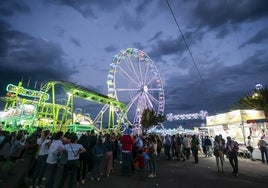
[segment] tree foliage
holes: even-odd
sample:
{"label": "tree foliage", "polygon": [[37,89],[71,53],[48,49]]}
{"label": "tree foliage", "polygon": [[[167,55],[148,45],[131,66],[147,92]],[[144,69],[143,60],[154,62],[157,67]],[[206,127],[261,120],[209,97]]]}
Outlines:
{"label": "tree foliage", "polygon": [[239,104],[235,106],[238,107],[241,109],[249,109],[263,110],[265,114],[266,118],[268,115],[268,89],[266,85],[265,87],[258,89],[254,89],[254,91],[252,95],[249,95],[239,99],[238,103]]}
{"label": "tree foliage", "polygon": [[166,115],[158,114],[152,109],[147,108],[145,109],[144,110],[142,114],[141,120],[141,124],[143,128],[143,129],[147,130],[149,128],[154,125],[158,125],[160,123],[164,122],[164,120],[166,119],[165,116]]}

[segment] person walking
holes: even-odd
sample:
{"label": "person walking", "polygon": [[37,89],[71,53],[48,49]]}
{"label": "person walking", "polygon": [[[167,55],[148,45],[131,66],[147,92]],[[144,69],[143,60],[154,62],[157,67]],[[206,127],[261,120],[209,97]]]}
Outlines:
{"label": "person walking", "polygon": [[178,135],[177,138],[177,143],[176,141],[177,145],[178,159],[180,162],[181,158],[183,162],[184,160],[185,162],[186,158],[183,152],[183,139],[182,135]]}
{"label": "person walking", "polygon": [[94,157],[92,151],[93,147],[94,147],[97,141],[97,134],[96,136],[95,132],[93,128],[89,133],[88,131],[88,136],[87,136],[89,144],[88,157],[88,173],[92,172],[92,171],[94,164]]}
{"label": "person walking", "polygon": [[133,137],[131,136],[131,132],[130,128],[126,128],[126,129],[120,139],[120,143],[122,144],[122,158],[121,175],[124,176],[130,176],[132,175],[131,168],[133,162],[132,153],[133,147],[135,143],[135,141]]}
{"label": "person walking", "polygon": [[149,173],[151,173],[147,176],[150,178],[152,178],[156,177],[157,160],[157,140],[155,136],[156,135],[150,135],[149,138],[149,146],[148,144],[149,150]]}
{"label": "person walking", "polygon": [[164,138],[164,149],[165,155],[168,160],[171,160],[171,152],[170,154],[172,145],[172,139],[170,135],[168,134],[166,134]]}
{"label": "person walking", "polygon": [[267,148],[268,144],[265,140],[264,138],[266,137],[262,136],[260,140],[259,140],[257,145],[261,152],[262,163],[265,163],[265,161],[268,165],[268,153]]}
{"label": "person walking", "polygon": [[100,181],[101,172],[102,164],[103,166],[104,157],[106,150],[105,146],[104,146],[102,138],[99,135],[99,139],[98,137],[97,142],[93,148],[92,151],[94,163],[93,162],[93,167],[91,175],[91,180],[95,180]]}
{"label": "person walking", "polygon": [[184,135],[183,142],[183,143],[184,152],[187,160],[188,158],[189,160],[190,156],[191,151],[190,153],[191,142],[190,135]]}
{"label": "person walking", "polygon": [[198,157],[199,145],[200,145],[199,138],[195,135],[193,135],[191,141],[191,150],[194,157],[194,163],[198,163],[199,161]]}
{"label": "person walking", "polygon": [[254,151],[253,142],[250,135],[249,137],[248,135],[247,139],[247,143],[246,146],[249,152],[249,156],[252,161],[254,160],[253,155],[253,149]]}
{"label": "person walking", "polygon": [[212,143],[210,139],[209,140],[209,136],[205,136],[204,145],[205,143],[205,157],[211,157],[212,155]]}
{"label": "person walking", "polygon": [[233,175],[238,176],[238,171],[239,173],[238,166],[238,156],[239,144],[235,141],[229,136],[228,135],[227,140],[226,148],[229,160],[230,163],[233,169]]}
{"label": "person walking", "polygon": [[109,177],[111,172],[112,172],[113,168],[113,155],[114,147],[114,143],[111,139],[111,138],[110,134],[106,134],[106,137],[104,143],[105,150],[104,161],[104,167],[103,169],[106,176]]}
{"label": "person walking", "polygon": [[216,162],[218,173],[219,175],[224,173],[223,167],[224,161],[224,157],[225,145],[223,143],[221,138],[217,135],[216,134],[215,138],[213,151],[214,155],[216,158]]}
{"label": "person walking", "polygon": [[81,184],[85,184],[85,182],[87,171],[88,166],[89,162],[89,152],[90,148],[89,143],[87,136],[88,135],[83,134],[78,140],[77,143],[82,145],[86,150],[86,152],[81,153],[79,156],[79,163],[77,171],[77,186],[80,182],[81,179]]}

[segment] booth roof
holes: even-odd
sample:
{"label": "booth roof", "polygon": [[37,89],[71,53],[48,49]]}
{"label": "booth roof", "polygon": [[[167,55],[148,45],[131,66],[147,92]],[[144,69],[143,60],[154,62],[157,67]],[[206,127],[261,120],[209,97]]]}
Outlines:
{"label": "booth roof", "polygon": [[249,124],[252,123],[264,123],[264,122],[268,123],[268,118],[264,118],[266,119],[253,119],[247,120],[248,125]]}

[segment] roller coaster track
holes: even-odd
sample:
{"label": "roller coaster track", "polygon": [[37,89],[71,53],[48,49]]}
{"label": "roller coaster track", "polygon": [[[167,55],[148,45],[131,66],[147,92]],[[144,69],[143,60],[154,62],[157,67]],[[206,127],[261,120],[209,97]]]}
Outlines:
{"label": "roller coaster track", "polygon": [[[99,113],[93,122],[95,128],[97,131],[96,123],[101,119],[102,121],[102,116],[105,110],[110,109],[120,109],[121,113],[126,113],[126,106],[124,103],[120,102],[115,99],[79,85],[66,81],[48,81],[41,87],[39,91],[35,90],[27,89],[22,86],[22,82],[19,82],[18,86],[13,85],[9,84],[6,89],[9,95],[1,98],[9,105],[6,107],[15,107],[20,103],[16,100],[22,100],[37,107],[33,119],[31,126],[38,125],[37,121],[43,118],[51,119],[53,122],[53,127],[55,127],[58,123],[62,126],[67,120],[70,115],[74,113],[73,106],[74,101],[73,100],[75,97],[94,102],[99,103],[104,105]],[[56,103],[56,90],[55,85],[60,85],[63,90],[68,94],[68,98],[66,104],[64,105]],[[119,110],[116,110],[116,114]],[[119,116],[122,117],[122,115]]]}

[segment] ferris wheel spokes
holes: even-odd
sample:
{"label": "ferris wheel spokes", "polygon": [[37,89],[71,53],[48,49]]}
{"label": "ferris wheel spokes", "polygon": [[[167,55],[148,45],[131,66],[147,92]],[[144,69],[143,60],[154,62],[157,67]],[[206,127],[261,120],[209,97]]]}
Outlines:
{"label": "ferris wheel spokes", "polygon": [[155,74],[152,76],[151,77],[148,81],[147,80],[145,84],[148,85],[154,81],[156,81],[154,80],[158,78],[158,76],[159,75]]}
{"label": "ferris wheel spokes", "polygon": [[128,59],[128,61],[126,61],[126,64],[130,71],[132,71],[137,79],[140,84],[141,82],[140,78],[139,80],[140,76],[139,78],[137,71],[135,69],[133,62],[130,57],[131,56],[127,55]]}
{"label": "ferris wheel spokes", "polygon": [[150,101],[150,99],[156,103],[158,104],[159,102],[156,98],[149,93],[148,92],[146,96],[148,97],[148,101]]}
{"label": "ferris wheel spokes", "polygon": [[115,90],[120,91],[140,91],[140,89],[138,88],[128,89],[130,88],[119,88]]}
{"label": "ferris wheel spokes", "polygon": [[139,87],[139,83],[133,78],[124,70],[123,71],[122,67],[119,66],[119,68],[118,66],[119,70],[123,73],[121,75],[125,77],[127,80],[131,80],[132,82],[132,83],[136,84],[137,87]]}

